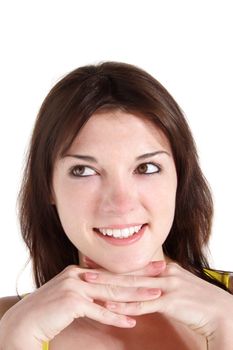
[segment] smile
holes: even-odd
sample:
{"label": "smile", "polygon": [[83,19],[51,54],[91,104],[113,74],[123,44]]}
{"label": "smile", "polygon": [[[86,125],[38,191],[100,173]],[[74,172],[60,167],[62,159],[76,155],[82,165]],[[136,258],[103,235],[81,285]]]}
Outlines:
{"label": "smile", "polygon": [[121,229],[99,229],[95,228],[92,230],[97,233],[99,237],[103,239],[107,242],[111,244],[118,245],[124,245],[131,244],[139,240],[143,235],[148,224],[144,224],[142,225],[132,226],[127,228]]}
{"label": "smile", "polygon": [[121,229],[96,229],[99,233],[117,238],[126,238],[131,236],[135,233],[136,233],[140,230],[143,225],[139,225],[137,226],[132,226],[127,228]]}

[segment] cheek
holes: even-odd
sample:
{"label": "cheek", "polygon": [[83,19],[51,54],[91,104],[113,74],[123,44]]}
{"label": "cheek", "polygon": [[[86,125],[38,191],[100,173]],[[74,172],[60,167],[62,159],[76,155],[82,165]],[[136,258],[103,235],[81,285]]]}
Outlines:
{"label": "cheek", "polygon": [[176,183],[168,184],[166,183],[162,184],[162,183],[158,186],[153,190],[152,189],[150,193],[147,197],[147,202],[150,209],[151,215],[156,226],[158,225],[162,231],[165,230],[165,231],[170,230],[174,217],[175,210],[176,194]]}
{"label": "cheek", "polygon": [[57,209],[62,226],[67,235],[72,235],[75,231],[75,235],[84,225],[84,222],[86,222],[90,219],[91,205],[93,198],[88,195],[88,191],[80,190],[80,187],[78,190],[73,187],[71,188],[63,186],[61,191],[56,193],[56,203]]}
{"label": "cheek", "polygon": [[86,210],[85,209],[90,203],[93,196],[92,195],[85,186],[76,185],[71,183],[72,184],[63,184],[59,186],[57,191],[56,194],[57,201],[56,202],[62,211],[66,211],[67,214],[70,213],[70,215],[77,214],[77,212],[81,212]]}
{"label": "cheek", "polygon": [[164,183],[155,184],[157,185],[155,186],[151,186],[151,188],[144,194],[144,198],[146,198],[146,202],[148,202],[155,210],[156,211],[163,211],[163,210],[167,211],[174,210],[175,203],[176,197],[176,188],[175,184],[171,184],[162,182]]}

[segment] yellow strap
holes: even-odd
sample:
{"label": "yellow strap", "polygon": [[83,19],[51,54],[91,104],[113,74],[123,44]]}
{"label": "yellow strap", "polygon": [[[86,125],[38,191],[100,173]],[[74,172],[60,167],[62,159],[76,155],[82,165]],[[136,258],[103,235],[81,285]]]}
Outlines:
{"label": "yellow strap", "polygon": [[47,342],[43,342],[42,346],[42,350],[49,350],[49,343]]}
{"label": "yellow strap", "polygon": [[211,277],[213,277],[218,280],[218,281],[222,283],[228,288],[229,288],[230,280],[231,273],[230,272],[220,271],[209,269],[204,269],[204,272]]}

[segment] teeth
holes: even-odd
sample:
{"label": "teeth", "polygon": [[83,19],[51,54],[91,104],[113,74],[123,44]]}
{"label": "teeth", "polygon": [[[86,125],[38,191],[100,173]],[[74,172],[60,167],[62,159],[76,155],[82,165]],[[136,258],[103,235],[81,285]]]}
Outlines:
{"label": "teeth", "polygon": [[98,229],[98,231],[102,233],[104,235],[112,236],[116,238],[126,238],[131,236],[136,232],[137,232],[141,229],[142,225],[138,225],[140,226],[129,227],[131,228],[119,229]]}

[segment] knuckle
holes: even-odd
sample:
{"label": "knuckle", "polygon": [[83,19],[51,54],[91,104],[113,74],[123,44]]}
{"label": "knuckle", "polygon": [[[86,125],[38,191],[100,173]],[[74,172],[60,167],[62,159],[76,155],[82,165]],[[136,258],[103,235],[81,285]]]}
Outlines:
{"label": "knuckle", "polygon": [[169,279],[169,286],[171,289],[175,289],[179,287],[180,283],[179,279],[178,278],[174,276],[170,276]]}
{"label": "knuckle", "polygon": [[143,312],[145,302],[144,304],[144,301],[139,301],[135,303],[135,309],[137,314],[141,314],[139,313]]}
{"label": "knuckle", "polygon": [[167,265],[167,271],[170,275],[174,275],[178,273],[180,270],[180,266],[176,263],[170,263],[168,264]]}
{"label": "knuckle", "polygon": [[72,291],[64,291],[61,299],[61,303],[65,308],[67,312],[68,313],[72,313],[76,311],[74,310],[78,310],[78,315],[81,316],[83,311],[83,301],[77,294]]}
{"label": "knuckle", "polygon": [[105,308],[101,308],[99,311],[101,318],[104,319],[108,318],[109,316],[113,316],[113,315],[110,311]]}
{"label": "knuckle", "polygon": [[138,277],[135,275],[130,275],[129,278],[129,282],[132,287],[137,286],[138,282]]}
{"label": "knuckle", "polygon": [[76,300],[76,296],[74,292],[70,290],[65,290],[64,292],[63,290],[62,297],[62,302],[67,305],[71,305],[71,304],[73,305]]}
{"label": "knuckle", "polygon": [[79,272],[79,269],[77,265],[71,265],[67,266],[64,270],[65,275],[69,277],[73,277],[75,275],[76,277],[78,270]]}
{"label": "knuckle", "polygon": [[120,288],[116,285],[111,284],[107,284],[106,287],[107,292],[109,297],[114,300],[118,297],[116,296],[119,296]]}
{"label": "knuckle", "polygon": [[77,284],[77,280],[76,282],[75,279],[72,277],[69,276],[65,278],[62,282],[62,290],[67,291],[71,291],[75,289],[75,284]]}

